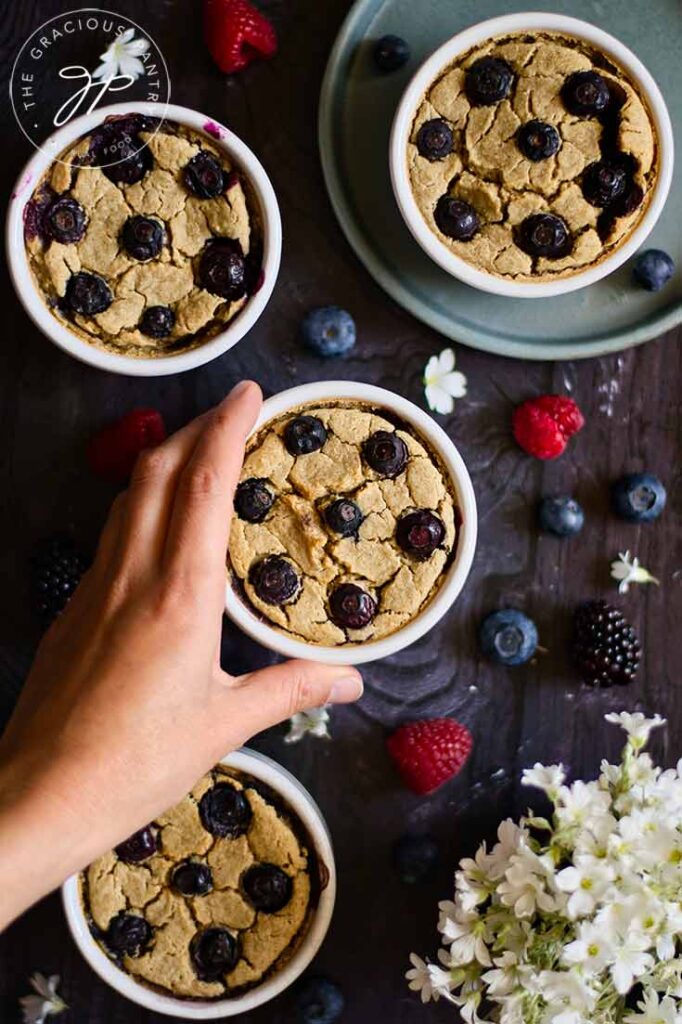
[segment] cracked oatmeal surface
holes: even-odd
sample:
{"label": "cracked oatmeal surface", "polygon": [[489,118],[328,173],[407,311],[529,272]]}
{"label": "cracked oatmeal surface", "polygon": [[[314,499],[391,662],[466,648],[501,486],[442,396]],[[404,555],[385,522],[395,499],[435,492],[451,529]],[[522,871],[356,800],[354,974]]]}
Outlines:
{"label": "cracked oatmeal surface", "polygon": [[[26,215],[26,247],[33,280],[53,315],[78,337],[91,344],[129,356],[147,358],[172,354],[196,347],[226,327],[248,300],[248,295],[231,301],[198,285],[197,264],[205,244],[218,237],[237,240],[245,257],[250,253],[257,259],[260,246],[258,223],[246,181],[224,151],[203,134],[174,123],[164,122],[158,131],[137,131],[137,135],[149,150],[150,166],[140,181],[130,184],[112,182],[100,167],[84,163],[92,158],[92,132],[70,145],[50,167],[32,195],[33,213]],[[77,201],[86,213],[86,229],[81,240],[65,244],[50,238],[48,232],[41,229],[42,211],[49,209],[50,199],[67,196]],[[110,288],[113,300],[107,309],[93,316],[69,311],[64,298],[70,277],[81,271],[100,275]],[[138,215],[153,218],[163,229],[163,245],[157,257],[143,262],[131,257],[122,245],[121,235],[126,219]],[[183,177],[184,168],[199,152],[210,153],[221,164],[225,183],[223,193],[210,199],[191,194]],[[170,307],[175,321],[169,333],[159,339],[141,331],[139,323],[146,309],[156,306]]]}
{"label": "cracked oatmeal surface", "polygon": [[[554,33],[518,34],[493,39],[456,59],[429,87],[415,115],[407,155],[412,191],[425,221],[437,237],[457,255],[482,271],[521,280],[538,280],[569,276],[603,260],[629,236],[647,208],[657,175],[657,138],[650,109],[626,72],[611,59],[579,40]],[[633,181],[645,192],[642,203],[632,214],[608,219],[584,198],[580,181],[585,168],[602,157],[603,125],[597,118],[580,118],[568,112],[561,98],[561,88],[571,73],[596,70],[623,99],[618,112],[617,148],[637,161]],[[572,251],[559,259],[528,256],[515,242],[515,229],[533,213],[553,213],[564,219],[573,239]],[[466,70],[481,57],[501,58],[511,66],[515,77],[508,97],[492,105],[472,106],[465,91]],[[473,205],[482,225],[471,241],[459,241],[442,234],[433,218],[436,202],[446,194]],[[522,154],[515,137],[520,126],[536,118],[557,128],[562,141],[557,154],[534,162]],[[416,144],[418,130],[426,121],[442,117],[454,132],[454,149],[442,159],[430,161],[420,154]]]}
{"label": "cracked oatmeal surface", "polygon": [[[330,646],[374,640],[390,635],[417,616],[439,589],[456,547],[458,511],[451,482],[439,461],[407,424],[395,425],[381,411],[360,403],[310,403],[270,422],[249,442],[241,479],[265,480],[275,499],[264,520],[255,524],[234,516],[229,545],[229,566],[250,605],[276,627],[307,643]],[[284,556],[295,566],[301,585],[294,599],[278,607],[260,599],[249,578],[251,567],[268,555]],[[396,527],[400,517],[417,509],[429,509],[438,515],[445,529],[441,545],[424,561],[413,560],[396,542]],[[342,629],[329,618],[329,594],[341,583],[358,584],[376,600],[376,616],[362,629]],[[363,458],[363,442],[377,431],[396,431],[408,449],[406,468],[394,478],[381,477]],[[319,418],[328,432],[323,448],[311,454],[291,456],[282,438],[287,423],[302,413]],[[364,517],[355,536],[339,536],[325,523],[324,510],[338,497],[352,498]]]}
{"label": "cracked oatmeal surface", "polygon": [[[83,904],[106,953],[106,931],[111,921],[122,912],[142,916],[153,929],[151,943],[139,956],[123,955],[119,965],[135,978],[174,995],[189,998],[222,998],[250,989],[289,960],[306,931],[315,897],[312,881],[314,859],[302,826],[277,796],[257,780],[219,765],[199,782],[181,802],[153,823],[159,851],[138,864],[125,863],[114,850],[97,859],[82,875]],[[244,794],[253,814],[247,831],[236,838],[218,838],[204,829],[197,804],[215,783],[229,783]],[[238,941],[239,958],[234,968],[217,981],[199,978],[190,954],[190,945],[196,933],[210,927],[226,928]],[[259,862],[280,867],[292,880],[291,900],[280,910],[271,914],[255,909],[242,889],[242,873]],[[169,881],[174,866],[188,858],[210,867],[213,888],[206,895],[184,897],[174,890]]]}

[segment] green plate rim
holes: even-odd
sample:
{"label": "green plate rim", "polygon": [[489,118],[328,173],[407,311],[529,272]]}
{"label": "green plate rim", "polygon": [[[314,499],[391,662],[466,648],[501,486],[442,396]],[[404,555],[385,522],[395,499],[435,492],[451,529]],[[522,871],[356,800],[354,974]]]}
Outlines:
{"label": "green plate rim", "polygon": [[[682,323],[682,300],[675,305],[653,315],[633,329],[620,330],[589,341],[574,344],[570,342],[526,343],[500,338],[499,334],[491,332],[487,334],[458,323],[453,326],[451,318],[418,298],[402,284],[370,244],[356,220],[352,206],[345,193],[336,154],[334,126],[338,79],[349,61],[346,51],[355,38],[358,24],[366,17],[372,18],[387,0],[355,0],[340,28],[328,59],[321,88],[318,112],[318,147],[327,192],[338,221],[352,249],[373,278],[396,302],[419,320],[453,341],[481,350],[508,357],[536,360],[568,360],[588,358],[615,353],[659,337]],[[525,299],[530,303],[542,299]]]}

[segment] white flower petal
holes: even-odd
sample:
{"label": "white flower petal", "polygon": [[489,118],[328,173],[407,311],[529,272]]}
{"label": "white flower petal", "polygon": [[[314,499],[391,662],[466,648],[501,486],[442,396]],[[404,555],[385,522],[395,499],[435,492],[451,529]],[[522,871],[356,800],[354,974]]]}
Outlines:
{"label": "white flower petal", "polygon": [[145,71],[144,65],[140,59],[133,56],[123,55],[119,60],[119,65],[120,73],[129,77],[134,80],[144,75]]}

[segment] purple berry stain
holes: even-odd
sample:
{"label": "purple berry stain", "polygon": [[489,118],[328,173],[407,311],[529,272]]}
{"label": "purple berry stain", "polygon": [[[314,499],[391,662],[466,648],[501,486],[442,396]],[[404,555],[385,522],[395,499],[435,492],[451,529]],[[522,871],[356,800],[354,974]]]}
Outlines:
{"label": "purple berry stain", "polygon": [[212,120],[209,120],[204,123],[203,128],[205,132],[214,138],[220,140],[223,136],[223,129]]}

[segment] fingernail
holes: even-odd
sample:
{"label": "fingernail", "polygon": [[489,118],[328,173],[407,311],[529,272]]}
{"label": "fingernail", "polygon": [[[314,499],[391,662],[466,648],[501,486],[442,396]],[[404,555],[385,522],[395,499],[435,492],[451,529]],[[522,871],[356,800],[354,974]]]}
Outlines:
{"label": "fingernail", "polygon": [[361,697],[364,689],[362,679],[358,674],[353,676],[343,677],[335,681],[329,695],[329,703],[334,704],[340,704],[349,703],[355,701]]}
{"label": "fingernail", "polygon": [[249,380],[243,380],[233,387],[224,400],[226,402],[231,402],[237,398],[246,390],[253,385],[253,382]]}

